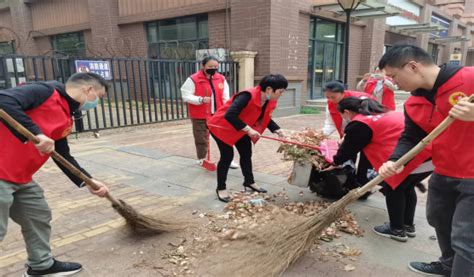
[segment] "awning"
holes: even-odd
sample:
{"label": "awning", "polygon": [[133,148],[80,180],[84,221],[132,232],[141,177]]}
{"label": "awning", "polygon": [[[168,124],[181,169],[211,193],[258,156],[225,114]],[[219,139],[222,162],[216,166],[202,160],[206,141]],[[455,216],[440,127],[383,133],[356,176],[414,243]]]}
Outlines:
{"label": "awning", "polygon": [[465,36],[450,36],[448,37],[432,38],[431,37],[430,42],[437,43],[453,43],[457,42],[470,41],[470,38],[469,38]]}
{"label": "awning", "polygon": [[[383,3],[381,3],[375,0],[362,0],[355,10],[351,12],[351,18],[358,19],[368,19],[386,17],[395,16],[400,14],[401,10]],[[323,4],[313,5],[313,12],[324,11],[328,11],[336,13],[339,16],[343,16],[347,15],[337,3],[332,3],[330,4]]]}
{"label": "awning", "polygon": [[433,23],[421,23],[419,24],[395,25],[391,25],[391,31],[397,32],[410,33],[426,33],[439,32],[447,30],[447,28]]}

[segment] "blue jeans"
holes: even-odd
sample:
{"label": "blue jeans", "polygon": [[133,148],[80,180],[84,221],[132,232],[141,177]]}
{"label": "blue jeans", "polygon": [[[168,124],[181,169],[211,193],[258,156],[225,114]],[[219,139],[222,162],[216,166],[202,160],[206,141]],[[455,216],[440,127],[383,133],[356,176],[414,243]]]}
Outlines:
{"label": "blue jeans", "polygon": [[426,211],[428,223],[435,228],[441,253],[440,261],[446,269],[452,269],[452,277],[457,277],[474,276],[474,179],[458,179],[436,174],[433,174],[429,182],[429,187]]}

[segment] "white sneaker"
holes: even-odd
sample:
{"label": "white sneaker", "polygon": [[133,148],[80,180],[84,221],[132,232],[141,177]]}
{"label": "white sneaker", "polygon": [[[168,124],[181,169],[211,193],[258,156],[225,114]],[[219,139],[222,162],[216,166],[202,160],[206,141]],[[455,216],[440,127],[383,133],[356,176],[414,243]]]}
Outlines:
{"label": "white sneaker", "polygon": [[239,166],[236,162],[232,161],[230,165],[230,168],[233,169],[238,169],[239,167]]}
{"label": "white sneaker", "polygon": [[202,166],[204,159],[199,159],[201,160],[197,160],[196,163],[197,165]]}

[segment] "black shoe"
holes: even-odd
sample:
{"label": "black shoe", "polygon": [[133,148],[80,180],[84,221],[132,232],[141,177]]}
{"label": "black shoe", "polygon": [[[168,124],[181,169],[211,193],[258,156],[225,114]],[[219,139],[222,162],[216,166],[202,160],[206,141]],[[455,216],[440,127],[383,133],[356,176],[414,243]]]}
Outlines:
{"label": "black shoe", "polygon": [[216,193],[218,197],[219,200],[225,203],[226,203],[230,202],[231,198],[229,196],[221,198],[219,194],[219,190],[217,189],[216,188]]}
{"label": "black shoe", "polygon": [[56,260],[55,259],[53,264],[50,268],[43,270],[33,270],[32,268],[28,267],[27,271],[26,271],[23,276],[25,277],[34,276],[40,277],[38,276],[66,276],[75,274],[82,270],[82,265],[77,263],[67,262],[61,262]]}
{"label": "black shoe", "polygon": [[390,227],[390,223],[387,222],[383,225],[374,227],[373,230],[376,234],[386,237],[388,237],[394,240],[402,242],[406,242],[408,239],[407,235],[405,230],[401,230],[393,229]]}
{"label": "black shoe", "polygon": [[451,271],[447,269],[438,261],[438,262],[425,263],[423,262],[412,262],[408,265],[409,269],[415,272],[433,276],[449,276],[451,275]]}
{"label": "black shoe", "polygon": [[252,186],[255,185],[255,182],[254,184],[246,185],[244,185],[244,188],[246,192],[248,187],[251,191],[262,193],[267,193],[267,190],[263,188],[259,188]]}
{"label": "black shoe", "polygon": [[405,230],[408,237],[412,238],[416,237],[416,231],[414,223],[413,225],[405,225]]}

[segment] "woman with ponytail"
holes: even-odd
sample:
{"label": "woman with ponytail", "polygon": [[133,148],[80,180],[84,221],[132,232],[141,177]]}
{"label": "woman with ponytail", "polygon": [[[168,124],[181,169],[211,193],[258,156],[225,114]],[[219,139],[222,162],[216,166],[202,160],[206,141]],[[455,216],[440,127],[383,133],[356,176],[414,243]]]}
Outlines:
{"label": "woman with ponytail", "polygon": [[[353,97],[348,97],[341,100],[338,105],[338,110],[343,118],[349,122],[344,131],[345,135],[344,140],[334,158],[334,163],[337,167],[347,161],[357,153],[362,150],[376,171],[390,157],[404,128],[404,116],[402,112],[387,112],[385,107],[371,99],[361,99]],[[431,155],[431,150],[425,150],[409,162],[401,173],[386,179],[383,183],[389,217],[390,221],[386,224],[374,227],[374,232],[382,236],[389,237],[395,240],[403,242],[407,241],[408,237],[415,237],[414,218],[417,198],[414,186],[432,173],[431,161],[427,161]]]}

